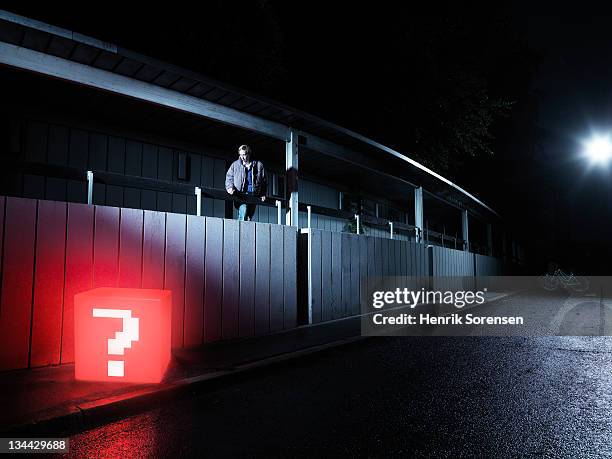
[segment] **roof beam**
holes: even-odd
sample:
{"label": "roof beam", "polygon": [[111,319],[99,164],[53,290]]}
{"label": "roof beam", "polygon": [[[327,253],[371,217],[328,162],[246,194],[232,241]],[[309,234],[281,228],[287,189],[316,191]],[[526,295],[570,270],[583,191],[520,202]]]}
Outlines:
{"label": "roof beam", "polygon": [[[403,183],[415,189],[421,186],[408,181],[389,171],[384,171],[380,162],[372,155],[366,155],[335,143],[321,138],[304,131],[296,131],[302,136],[306,137],[306,147],[321,153],[366,169],[374,173],[388,177],[392,179]],[[472,201],[482,206],[495,215],[499,217],[497,213],[483,203],[448,180],[442,177],[442,181],[456,189],[460,190]],[[430,191],[423,189],[425,193],[442,202],[463,211],[466,209],[466,205],[461,205],[452,202],[435,194]],[[432,173],[435,177],[439,178],[438,174]],[[405,160],[402,154],[399,159]],[[412,164],[414,161],[410,159],[409,163]]]}
{"label": "roof beam", "polygon": [[296,131],[300,136],[304,136],[307,140],[305,146],[307,148],[318,152],[352,164],[370,171],[393,179],[403,183],[415,189],[418,185],[394,175],[381,170],[381,166],[380,161],[378,161],[370,155],[366,155],[335,143],[321,138],[304,131]]}
{"label": "roof beam", "polygon": [[[333,142],[328,141],[304,131],[299,131],[299,134],[307,138],[306,146],[317,151],[367,168],[380,173],[375,166],[367,166],[371,162],[373,158],[363,155],[357,155],[355,152]],[[498,217],[500,215],[477,198],[446,178],[422,165],[422,164],[390,148],[380,144],[361,135],[351,132],[350,134],[359,140],[387,153],[389,153],[399,159],[425,172],[429,175],[448,185]],[[415,188],[419,186],[390,174],[386,174]]]}
{"label": "roof beam", "polygon": [[339,126],[335,126],[335,129],[362,142],[372,146],[396,157],[409,164],[455,189],[498,217],[500,215],[483,202],[470,193],[451,181],[416,161],[394,150],[364,136]]}
{"label": "roof beam", "polygon": [[22,26],[44,32],[71,40],[104,50],[113,53],[117,53],[117,46],[113,44],[102,41],[95,38],[84,35],[74,32],[36,20],[18,15],[4,10],[0,10],[0,19],[9,22]]}
{"label": "roof beam", "polygon": [[286,141],[290,139],[290,129],[282,124],[271,121],[211,102],[141,81],[47,54],[6,43],[0,41],[0,63],[13,67],[57,78],[122,95],[158,105],[201,116],[223,123],[249,130],[281,140]]}

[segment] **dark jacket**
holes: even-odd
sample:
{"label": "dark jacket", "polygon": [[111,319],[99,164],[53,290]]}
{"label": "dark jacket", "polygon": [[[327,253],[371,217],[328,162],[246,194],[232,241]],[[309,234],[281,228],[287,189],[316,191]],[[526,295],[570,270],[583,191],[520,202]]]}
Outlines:
{"label": "dark jacket", "polygon": [[[240,159],[238,159],[231,164],[226,174],[225,186],[227,190],[234,186],[239,192],[246,192],[248,188],[247,177],[247,170]],[[259,197],[267,195],[267,178],[263,164],[259,161],[253,159],[252,163],[253,175],[253,189],[254,195]]]}

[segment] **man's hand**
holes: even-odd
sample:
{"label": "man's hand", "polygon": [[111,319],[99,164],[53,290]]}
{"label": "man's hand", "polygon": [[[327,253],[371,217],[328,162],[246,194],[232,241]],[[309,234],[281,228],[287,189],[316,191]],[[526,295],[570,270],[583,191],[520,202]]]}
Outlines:
{"label": "man's hand", "polygon": [[266,196],[261,196],[261,201],[264,202],[265,202],[266,198]]}
{"label": "man's hand", "polygon": [[234,188],[236,187],[230,187],[232,188],[228,188],[227,191],[230,195],[233,195],[234,194],[236,189]]}

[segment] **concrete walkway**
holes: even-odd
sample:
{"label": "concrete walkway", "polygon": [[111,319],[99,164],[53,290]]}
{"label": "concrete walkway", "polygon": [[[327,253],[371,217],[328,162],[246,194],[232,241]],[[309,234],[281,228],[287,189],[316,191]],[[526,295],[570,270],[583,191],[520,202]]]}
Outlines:
{"label": "concrete walkway", "polygon": [[237,375],[303,355],[362,339],[360,335],[360,319],[355,317],[313,326],[307,326],[266,336],[215,343],[192,349],[181,349],[173,352],[173,358],[163,383],[156,385],[138,385],[123,383],[103,383],[76,381],[74,377],[74,365],[64,365],[28,370],[11,371],[2,373],[0,379],[0,434],[35,434],[56,435],[81,430],[148,409],[151,405],[189,393],[203,386],[222,383]]}

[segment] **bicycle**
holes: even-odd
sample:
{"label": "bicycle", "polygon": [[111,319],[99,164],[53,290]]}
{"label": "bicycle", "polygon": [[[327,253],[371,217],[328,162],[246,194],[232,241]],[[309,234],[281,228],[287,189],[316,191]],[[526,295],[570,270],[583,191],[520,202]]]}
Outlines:
{"label": "bicycle", "polygon": [[540,278],[540,282],[543,288],[548,291],[554,291],[561,287],[567,290],[570,290],[577,293],[583,293],[587,291],[589,287],[589,283],[587,278],[579,276],[576,276],[572,273],[566,273],[560,269],[556,269],[553,274],[546,274]]}

